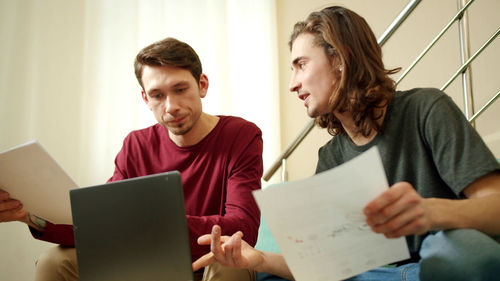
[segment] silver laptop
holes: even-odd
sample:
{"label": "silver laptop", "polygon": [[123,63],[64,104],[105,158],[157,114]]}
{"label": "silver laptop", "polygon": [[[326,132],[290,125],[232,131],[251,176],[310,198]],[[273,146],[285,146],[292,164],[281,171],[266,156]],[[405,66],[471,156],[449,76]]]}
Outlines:
{"label": "silver laptop", "polygon": [[95,186],[70,190],[70,197],[74,229],[75,242],[80,280],[84,281],[141,280],[164,280],[185,281],[193,279],[189,238],[184,206],[183,191],[179,172],[174,171],[165,173],[136,178]]}

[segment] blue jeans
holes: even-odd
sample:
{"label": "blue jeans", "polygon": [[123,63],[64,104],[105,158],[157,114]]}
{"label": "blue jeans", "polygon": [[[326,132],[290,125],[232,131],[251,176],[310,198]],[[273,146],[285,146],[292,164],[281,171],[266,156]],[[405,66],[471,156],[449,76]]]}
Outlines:
{"label": "blue jeans", "polygon": [[397,267],[382,267],[371,270],[350,278],[346,280],[350,281],[402,281],[419,281],[419,272],[420,268],[418,263],[410,263]]}
{"label": "blue jeans", "polygon": [[369,281],[376,280],[399,281],[410,281],[414,280],[431,281],[452,280],[456,281],[465,280],[469,281],[480,280],[499,280],[500,274],[500,246],[499,242],[487,235],[476,230],[468,229],[455,229],[457,230],[440,231],[425,238],[420,251],[421,260],[417,263],[412,263],[397,267],[391,268],[382,267],[374,269],[348,279],[350,281]]}

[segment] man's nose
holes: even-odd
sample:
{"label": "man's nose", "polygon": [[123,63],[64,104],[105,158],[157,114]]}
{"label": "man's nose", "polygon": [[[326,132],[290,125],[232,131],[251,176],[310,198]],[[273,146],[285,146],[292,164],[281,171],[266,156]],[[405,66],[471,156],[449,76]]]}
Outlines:
{"label": "man's nose", "polygon": [[168,96],[167,97],[165,101],[165,112],[173,115],[174,114],[179,110],[178,102],[175,98]]}
{"label": "man's nose", "polygon": [[295,74],[292,74],[291,79],[290,77],[289,87],[289,91],[291,92],[295,92],[299,91],[301,87],[301,83],[298,80]]}

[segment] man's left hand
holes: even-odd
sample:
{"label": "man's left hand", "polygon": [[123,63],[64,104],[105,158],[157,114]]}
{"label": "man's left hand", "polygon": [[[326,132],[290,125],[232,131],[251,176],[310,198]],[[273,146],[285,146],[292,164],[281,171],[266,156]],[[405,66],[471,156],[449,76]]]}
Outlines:
{"label": "man's left hand", "polygon": [[419,234],[423,234],[430,230],[432,225],[430,212],[426,200],[419,195],[410,183],[406,182],[398,182],[391,187],[365,206],[363,211],[366,216],[366,222],[374,232],[383,234],[388,238],[395,238],[408,235]]}

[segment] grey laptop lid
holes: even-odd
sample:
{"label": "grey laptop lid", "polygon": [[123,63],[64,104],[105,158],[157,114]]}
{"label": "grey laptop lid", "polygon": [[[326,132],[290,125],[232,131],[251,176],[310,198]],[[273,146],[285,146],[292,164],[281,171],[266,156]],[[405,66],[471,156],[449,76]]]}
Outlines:
{"label": "grey laptop lid", "polygon": [[70,190],[70,197],[80,280],[84,281],[139,280],[173,280],[178,281],[193,280],[188,230],[185,213],[182,185],[179,172],[176,171],[136,178],[95,186]]}

